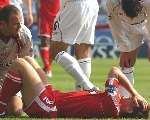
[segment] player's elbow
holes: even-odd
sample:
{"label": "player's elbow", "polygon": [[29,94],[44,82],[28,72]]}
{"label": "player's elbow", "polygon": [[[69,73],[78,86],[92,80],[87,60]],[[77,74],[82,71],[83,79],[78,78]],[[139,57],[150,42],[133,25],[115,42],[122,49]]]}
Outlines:
{"label": "player's elbow", "polygon": [[109,77],[113,77],[118,78],[118,73],[119,75],[120,69],[117,67],[113,66],[110,71],[109,73]]}

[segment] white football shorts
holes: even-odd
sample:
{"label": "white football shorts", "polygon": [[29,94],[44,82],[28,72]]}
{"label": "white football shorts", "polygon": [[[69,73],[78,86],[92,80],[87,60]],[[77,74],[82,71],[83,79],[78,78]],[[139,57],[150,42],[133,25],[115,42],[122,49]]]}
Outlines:
{"label": "white football shorts", "polygon": [[143,9],[143,10],[138,16],[133,19],[129,19],[124,13],[121,7],[121,5],[119,1],[117,0],[107,0],[106,6],[110,24],[113,37],[116,42],[118,47],[121,52],[129,52],[134,50],[143,44],[145,39],[149,38],[149,31],[147,26],[148,22],[146,14],[147,13],[146,9]]}
{"label": "white football shorts", "polygon": [[54,25],[54,29],[52,39],[52,41],[61,41],[68,44],[72,45],[76,43],[78,44],[83,43],[90,44],[94,44],[95,28],[96,23],[98,15],[99,7],[97,0],[62,0],[61,9],[56,19],[56,21]]}

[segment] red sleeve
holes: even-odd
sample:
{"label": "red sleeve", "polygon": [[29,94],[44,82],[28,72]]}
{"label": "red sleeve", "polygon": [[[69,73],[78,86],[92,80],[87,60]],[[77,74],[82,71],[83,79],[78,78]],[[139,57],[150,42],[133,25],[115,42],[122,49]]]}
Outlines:
{"label": "red sleeve", "polygon": [[51,37],[51,35],[53,27],[54,21],[58,12],[59,12],[60,6],[60,0],[40,0],[39,16],[39,24],[38,22],[39,26],[39,34],[42,36]]}
{"label": "red sleeve", "polygon": [[115,115],[119,115],[120,109],[120,103],[119,105],[121,97],[119,92],[118,91],[119,83],[118,79],[114,78],[110,78],[106,81],[105,86],[105,91],[110,98],[109,101],[111,98],[111,100],[115,107],[113,108],[117,108],[113,111],[118,114]]}
{"label": "red sleeve", "polygon": [[106,81],[105,86],[106,90],[108,87],[113,86],[117,88],[119,86],[119,82],[118,79],[114,78],[110,78]]}
{"label": "red sleeve", "polygon": [[46,16],[56,16],[60,8],[60,0],[40,0],[40,13],[42,14],[46,14]]}

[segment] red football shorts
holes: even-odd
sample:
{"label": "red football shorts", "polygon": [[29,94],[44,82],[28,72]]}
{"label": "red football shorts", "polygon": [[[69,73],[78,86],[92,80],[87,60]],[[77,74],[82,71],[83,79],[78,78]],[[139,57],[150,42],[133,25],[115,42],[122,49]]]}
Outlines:
{"label": "red football shorts", "polygon": [[39,20],[39,36],[51,37],[53,26],[55,18],[60,8],[60,0],[40,0]]}
{"label": "red football shorts", "polygon": [[50,85],[47,86],[41,91],[39,96],[36,96],[34,100],[33,100],[31,104],[24,109],[25,113],[30,117],[35,117],[40,118],[38,117],[43,118],[43,117],[46,118],[56,118],[57,116],[57,109],[55,103],[55,99],[52,89]]}

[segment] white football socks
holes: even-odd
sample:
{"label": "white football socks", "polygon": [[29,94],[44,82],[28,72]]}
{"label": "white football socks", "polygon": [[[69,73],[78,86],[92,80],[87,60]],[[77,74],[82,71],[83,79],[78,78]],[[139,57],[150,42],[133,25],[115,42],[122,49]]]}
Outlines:
{"label": "white football socks", "polygon": [[93,89],[95,86],[92,84],[84,73],[76,59],[67,53],[63,51],[61,52],[60,52],[56,55],[55,59],[58,64],[60,65],[70,74],[77,80],[77,84],[78,82],[83,88],[84,89],[86,90]]}
{"label": "white football socks", "polygon": [[83,71],[88,78],[90,78],[91,72],[91,58],[85,58],[83,59],[79,59],[78,62]]}
{"label": "white football socks", "polygon": [[[134,75],[133,74],[134,68],[132,67],[129,68],[125,67],[121,69],[123,70],[122,71],[126,76],[132,85],[134,85]],[[130,95],[128,91],[124,88],[121,86],[120,85],[119,90],[121,94],[122,95],[126,97],[130,97]]]}
{"label": "white football socks", "polygon": [[134,73],[133,75],[134,68],[132,67],[129,68],[125,67],[122,69],[122,71],[126,76],[129,80],[132,85],[134,84]]}
{"label": "white football socks", "polygon": [[[88,79],[90,79],[91,71],[91,58],[82,58],[84,59],[79,59],[78,62],[85,75],[86,75]],[[75,84],[75,89],[78,90],[82,90],[82,87],[80,86],[80,82],[79,84],[77,80]]]}

